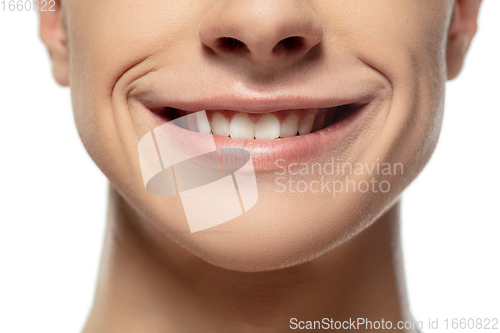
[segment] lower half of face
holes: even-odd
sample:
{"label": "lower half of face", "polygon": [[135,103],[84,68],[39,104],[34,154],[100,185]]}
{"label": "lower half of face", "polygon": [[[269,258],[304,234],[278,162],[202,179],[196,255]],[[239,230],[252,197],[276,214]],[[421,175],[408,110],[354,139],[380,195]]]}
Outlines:
{"label": "lower half of face", "polygon": [[86,149],[117,190],[142,216],[142,223],[154,224],[165,235],[204,260],[229,269],[252,271],[269,270],[297,264],[318,256],[366,227],[390,207],[426,164],[435,146],[441,125],[445,78],[445,45],[452,1],[415,0],[359,1],[263,1],[175,1],[89,0],[84,2],[68,1],[66,7],[71,63],[71,82],[76,122]]}

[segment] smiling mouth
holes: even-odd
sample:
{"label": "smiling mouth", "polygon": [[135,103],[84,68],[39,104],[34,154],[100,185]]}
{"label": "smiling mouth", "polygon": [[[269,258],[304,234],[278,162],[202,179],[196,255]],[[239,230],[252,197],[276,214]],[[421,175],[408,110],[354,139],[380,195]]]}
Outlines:
{"label": "smiling mouth", "polygon": [[[195,131],[204,134],[212,134],[223,137],[228,137],[233,139],[262,140],[276,140],[300,136],[305,136],[339,124],[345,119],[350,117],[363,107],[366,103],[351,103],[335,107],[286,110],[264,113],[250,113],[227,110],[205,110],[206,115],[199,114],[196,118],[197,125],[191,127],[187,126],[186,129]],[[176,108],[168,107],[152,111],[168,121],[182,117],[195,112],[181,110]]]}
{"label": "smiling mouth", "polygon": [[301,97],[297,94],[291,96],[243,97],[237,95],[216,95],[209,97],[205,94],[196,97],[184,96],[182,100],[165,94],[163,89],[154,90],[146,85],[145,91],[135,91],[129,102],[132,112],[137,115],[138,130],[142,133],[153,131],[160,134],[169,143],[165,146],[177,153],[192,156],[209,148],[209,142],[214,142],[217,149],[228,148],[238,148],[247,150],[251,155],[255,171],[272,172],[276,170],[278,161],[285,164],[303,162],[334,152],[338,153],[353,146],[342,144],[348,140],[353,143],[373,119],[379,109],[382,99],[378,98],[378,86],[363,93],[345,92],[342,97],[326,98]]}

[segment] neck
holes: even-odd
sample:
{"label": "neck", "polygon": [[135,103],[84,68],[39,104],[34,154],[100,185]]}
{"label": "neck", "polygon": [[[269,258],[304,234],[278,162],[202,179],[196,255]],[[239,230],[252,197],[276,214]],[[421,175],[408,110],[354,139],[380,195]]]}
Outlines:
{"label": "neck", "polygon": [[[207,263],[189,253],[141,218],[134,210],[114,189],[110,187],[109,206],[106,237],[94,305],[85,328],[84,333],[125,331],[130,332],[277,332],[288,331],[295,321],[321,321],[325,318],[342,321],[351,319],[364,318],[371,321],[392,321],[394,326],[399,321],[411,320],[408,310],[402,268],[399,228],[399,202],[373,224],[352,239],[317,259],[297,266],[268,272],[246,273],[226,270]],[[371,332],[362,325],[361,331]]]}

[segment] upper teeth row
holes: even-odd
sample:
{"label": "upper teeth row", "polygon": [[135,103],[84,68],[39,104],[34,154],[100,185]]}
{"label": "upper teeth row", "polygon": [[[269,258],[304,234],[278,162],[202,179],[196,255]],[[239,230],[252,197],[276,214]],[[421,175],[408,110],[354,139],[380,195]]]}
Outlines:
{"label": "upper teeth row", "polygon": [[217,112],[213,114],[211,123],[204,114],[197,114],[197,121],[198,129],[201,133],[208,134],[212,134],[239,139],[248,139],[271,140],[296,136],[297,134],[304,135],[320,129],[323,127],[325,120],[325,113],[316,118],[314,114],[309,114],[299,125],[299,118],[295,115],[288,115],[281,123],[274,114],[267,114],[262,116],[254,123],[246,113],[237,113],[230,121],[222,114]]}

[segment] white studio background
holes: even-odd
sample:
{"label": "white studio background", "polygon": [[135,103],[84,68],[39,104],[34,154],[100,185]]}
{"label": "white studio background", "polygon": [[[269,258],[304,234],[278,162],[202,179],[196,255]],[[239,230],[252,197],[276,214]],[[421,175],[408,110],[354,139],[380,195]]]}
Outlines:
{"label": "white studio background", "polygon": [[[496,128],[500,120],[500,104],[498,100],[500,88],[500,0],[484,0],[480,14],[478,32],[470,50],[463,72],[455,81],[448,82],[444,122],[439,143],[430,162],[419,176],[403,194],[403,245],[410,303],[415,319],[427,322],[429,318],[435,319],[439,317],[440,327],[444,327],[444,319],[500,317],[500,131]],[[459,330],[455,332],[479,332],[483,330]],[[439,332],[448,332],[440,328]]]}
{"label": "white studio background", "polygon": [[[1,99],[0,146],[1,157],[0,224],[0,332],[12,333],[25,332],[80,332],[92,303],[104,231],[107,183],[82,146],[73,122],[69,90],[58,87],[52,78],[47,53],[38,37],[38,18],[34,12],[0,12],[0,95]],[[498,99],[500,88],[500,20],[500,0],[485,0],[481,11],[479,31],[462,74],[457,80],[448,84],[445,121],[439,145],[429,164],[403,196],[403,237],[405,264],[411,308],[416,320],[456,318],[500,317],[500,272],[499,268],[500,236],[500,129],[500,106]]]}

